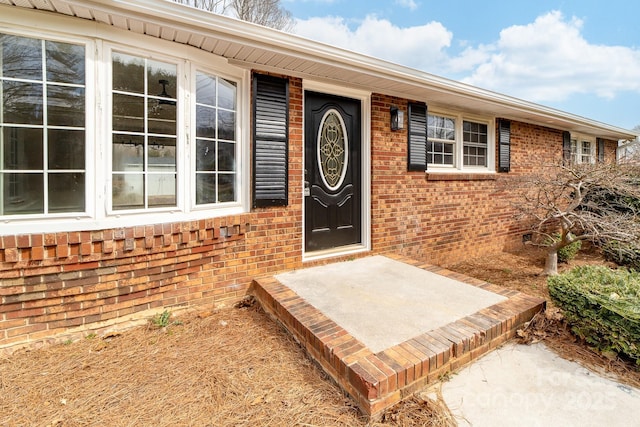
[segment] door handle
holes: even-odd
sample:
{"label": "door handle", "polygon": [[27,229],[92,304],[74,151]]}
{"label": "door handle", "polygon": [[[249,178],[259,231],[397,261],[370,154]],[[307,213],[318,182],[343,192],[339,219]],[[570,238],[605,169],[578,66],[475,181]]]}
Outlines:
{"label": "door handle", "polygon": [[310,185],[308,181],[305,181],[304,184],[304,197],[306,197],[310,196]]}

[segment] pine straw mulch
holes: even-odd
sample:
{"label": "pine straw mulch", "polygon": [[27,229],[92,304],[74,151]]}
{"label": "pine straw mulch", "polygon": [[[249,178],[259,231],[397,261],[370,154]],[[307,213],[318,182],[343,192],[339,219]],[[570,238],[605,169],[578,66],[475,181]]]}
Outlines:
{"label": "pine straw mulch", "polygon": [[[537,315],[523,329],[518,331],[519,341],[524,344],[542,342],[566,360],[574,361],[595,372],[635,387],[640,387],[640,369],[633,363],[611,355],[601,354],[571,333],[570,327],[565,323],[561,312],[551,301],[547,286],[547,277],[542,274],[545,261],[545,250],[540,248],[526,247],[516,251],[500,253],[447,266],[449,269],[502,286],[517,290],[530,295],[544,297],[547,303],[546,311]],[[559,274],[580,265],[604,265],[615,268],[615,264],[605,261],[600,253],[594,247],[587,247],[568,263],[559,264]]]}
{"label": "pine straw mulch", "polygon": [[19,351],[10,356],[0,356],[0,426],[347,426],[454,426],[455,422],[440,397],[436,399],[414,397],[388,410],[379,421],[368,424],[351,401],[305,355],[302,349],[254,304],[245,307],[174,317],[168,327],[161,328],[151,325],[102,337],[90,335],[80,341],[29,351]]}

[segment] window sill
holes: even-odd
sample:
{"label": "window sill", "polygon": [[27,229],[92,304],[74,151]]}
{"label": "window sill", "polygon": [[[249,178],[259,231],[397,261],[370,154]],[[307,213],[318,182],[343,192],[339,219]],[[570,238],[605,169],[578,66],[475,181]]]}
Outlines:
{"label": "window sill", "polygon": [[463,173],[451,172],[447,173],[437,172],[426,172],[426,181],[474,181],[497,180],[497,174],[488,172],[486,173]]}

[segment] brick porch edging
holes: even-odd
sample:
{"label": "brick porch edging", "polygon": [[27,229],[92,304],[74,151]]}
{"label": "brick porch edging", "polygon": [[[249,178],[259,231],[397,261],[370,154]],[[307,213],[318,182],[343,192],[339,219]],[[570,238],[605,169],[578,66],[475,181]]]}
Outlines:
{"label": "brick porch edging", "polygon": [[508,299],[441,327],[379,352],[375,354],[345,330],[272,276],[254,280],[252,291],[266,312],[285,327],[332,379],[350,395],[364,414],[374,418],[387,408],[437,380],[444,373],[455,370],[484,354],[515,336],[517,329],[545,307],[545,300],[533,297],[438,267],[399,256],[385,255],[390,258],[502,295]]}

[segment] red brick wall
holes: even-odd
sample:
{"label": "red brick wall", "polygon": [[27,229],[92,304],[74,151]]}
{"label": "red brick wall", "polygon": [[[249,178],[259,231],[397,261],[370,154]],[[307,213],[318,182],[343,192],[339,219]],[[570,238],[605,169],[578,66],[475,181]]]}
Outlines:
{"label": "red brick wall", "polygon": [[[245,296],[254,277],[302,267],[302,185],[303,149],[302,145],[303,99],[301,80],[290,79],[289,207],[267,208],[240,215],[196,221],[94,231],[5,236],[0,239],[0,348],[28,342],[40,342],[62,333],[82,334],[133,318],[149,315],[151,310],[231,302]],[[540,158],[557,159],[561,156],[561,132],[519,123],[512,123],[512,173],[472,180],[467,177],[407,172],[406,131],[389,132],[389,106],[400,105],[406,112],[406,100],[374,95],[372,99],[372,193],[371,200],[373,253],[394,252],[438,264],[499,250],[520,242],[522,230],[514,221],[506,200],[509,195],[498,185],[510,176],[530,170]]]}

